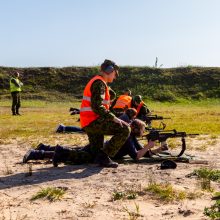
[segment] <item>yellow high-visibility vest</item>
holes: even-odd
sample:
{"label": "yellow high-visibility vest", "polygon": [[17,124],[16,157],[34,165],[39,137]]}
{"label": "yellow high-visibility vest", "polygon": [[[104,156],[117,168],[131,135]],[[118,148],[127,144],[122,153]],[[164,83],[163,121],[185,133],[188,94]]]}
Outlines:
{"label": "yellow high-visibility vest", "polygon": [[10,80],[10,92],[20,92],[21,91],[21,87],[18,87],[13,83],[11,81],[13,79],[20,85],[21,82],[20,81],[18,78],[11,78]]}

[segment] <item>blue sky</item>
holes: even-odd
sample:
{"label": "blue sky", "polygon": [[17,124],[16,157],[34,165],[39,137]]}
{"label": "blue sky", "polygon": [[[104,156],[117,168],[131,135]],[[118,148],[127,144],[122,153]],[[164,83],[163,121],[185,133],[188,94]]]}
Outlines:
{"label": "blue sky", "polygon": [[163,64],[163,67],[174,67],[191,65],[196,66],[220,66],[220,0],[214,0],[96,0],[0,0],[0,66],[28,67],[51,66],[57,67],[72,66],[88,66],[99,65],[106,58],[112,59],[120,65],[141,66],[153,66],[155,62],[156,57],[158,57],[158,65]]}

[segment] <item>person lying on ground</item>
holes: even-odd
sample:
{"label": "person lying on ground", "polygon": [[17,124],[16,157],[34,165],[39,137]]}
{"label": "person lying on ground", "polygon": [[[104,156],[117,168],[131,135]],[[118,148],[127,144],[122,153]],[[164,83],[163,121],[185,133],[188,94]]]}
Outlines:
{"label": "person lying on ground", "polygon": [[[75,148],[65,147],[59,145],[55,146],[46,145],[41,143],[37,147],[34,151],[34,149],[29,150],[24,156],[23,163],[26,163],[31,160],[36,160],[53,159],[53,164],[56,168],[60,162],[66,163],[77,164],[94,163],[94,155],[92,154],[91,147],[89,144],[84,147],[79,147]],[[130,135],[122,147],[112,159],[118,160],[119,159],[123,159],[124,156],[129,155],[134,161],[138,160],[142,157],[150,157],[155,154],[160,153],[160,152],[168,149],[166,142],[163,142],[160,147],[152,150],[150,149],[154,147],[155,142],[150,140],[143,146],[138,142],[137,138],[143,135],[145,128],[146,124],[142,121],[138,119],[134,119],[130,124],[131,128],[131,133]],[[107,143],[108,141],[104,142]]]}
{"label": "person lying on ground", "polygon": [[[75,126],[66,126],[62,124],[59,124],[56,129],[55,132],[58,133],[76,133],[74,132],[81,133],[85,133],[85,132],[81,127]],[[135,118],[137,113],[136,109],[132,108],[130,108],[126,110],[124,114],[122,114],[119,118],[124,121],[128,123],[130,123],[131,120]]]}
{"label": "person lying on ground", "polygon": [[75,126],[66,126],[62,124],[59,124],[56,129],[55,132],[58,133],[76,133],[74,132],[79,133],[85,133],[85,132],[81,127]]}

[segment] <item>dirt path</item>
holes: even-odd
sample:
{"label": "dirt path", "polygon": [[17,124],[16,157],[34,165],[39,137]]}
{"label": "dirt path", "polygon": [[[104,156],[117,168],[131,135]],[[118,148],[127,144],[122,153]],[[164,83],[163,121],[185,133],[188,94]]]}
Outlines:
{"label": "dirt path", "polygon": [[[209,147],[209,151],[195,151],[198,144],[196,141],[192,142],[191,150],[186,153],[197,155],[199,159],[204,159],[209,161],[208,165],[200,164],[178,163],[177,169],[173,170],[163,170],[157,169],[159,164],[151,164],[143,162],[138,164],[134,163],[121,163],[117,169],[102,168],[91,165],[86,165],[68,166],[62,165],[57,168],[53,168],[51,164],[46,162],[36,163],[32,163],[32,176],[27,176],[30,165],[20,163],[24,154],[28,148],[28,143],[20,143],[15,140],[11,143],[7,145],[0,145],[0,220],[42,219],[98,219],[102,220],[115,219],[133,219],[129,216],[129,212],[139,212],[140,216],[136,219],[160,220],[171,219],[199,219],[208,219],[203,214],[204,207],[212,204],[210,193],[204,192],[201,198],[190,200],[184,200],[180,202],[165,203],[157,200],[153,200],[149,194],[144,193],[144,189],[152,179],[157,182],[169,182],[177,189],[185,190],[187,192],[201,191],[196,178],[189,178],[184,177],[196,168],[205,167],[220,169],[220,136],[215,145]],[[30,202],[30,198],[37,193],[40,189],[48,186],[61,187],[65,187],[67,190],[64,198],[59,201],[51,202],[41,199]],[[112,201],[113,193],[131,189],[140,193],[136,198],[131,200],[127,199]],[[220,186],[216,183],[211,183],[216,192],[220,190]]]}

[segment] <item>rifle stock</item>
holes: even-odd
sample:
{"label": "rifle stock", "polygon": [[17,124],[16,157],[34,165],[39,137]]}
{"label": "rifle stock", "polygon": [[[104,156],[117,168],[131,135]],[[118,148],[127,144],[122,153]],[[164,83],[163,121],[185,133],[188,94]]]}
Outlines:
{"label": "rifle stock", "polygon": [[186,149],[186,146],[185,137],[190,136],[190,137],[194,137],[200,134],[188,134],[185,132],[179,132],[174,129],[173,130],[165,131],[155,130],[148,132],[150,133],[144,136],[149,140],[162,142],[167,140],[169,138],[176,138],[180,137],[182,142],[182,147],[181,152],[176,156],[178,157],[182,156],[182,155]]}

